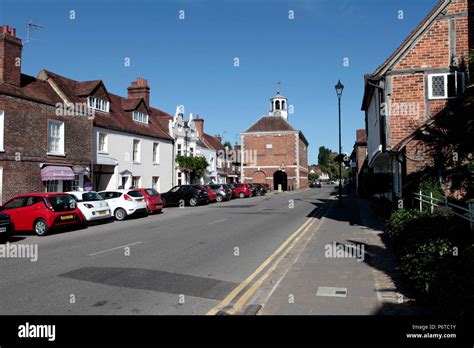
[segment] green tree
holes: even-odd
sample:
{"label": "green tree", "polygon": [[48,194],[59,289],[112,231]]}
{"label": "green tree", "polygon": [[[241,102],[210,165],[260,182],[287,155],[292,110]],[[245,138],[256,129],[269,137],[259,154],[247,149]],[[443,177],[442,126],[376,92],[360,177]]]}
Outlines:
{"label": "green tree", "polygon": [[223,144],[224,148],[227,147],[230,149],[232,149],[232,146],[230,142],[229,141],[225,141]]}
{"label": "green tree", "polygon": [[201,156],[188,156],[188,157],[178,154],[176,157],[176,161],[181,169],[186,169],[190,170],[190,182],[194,182],[197,179],[203,176],[206,170],[209,165],[205,157]]}
{"label": "green tree", "polygon": [[324,146],[320,146],[322,147],[319,147],[318,160],[318,164],[319,166],[323,165],[327,165],[330,160],[330,156],[332,152],[331,149],[327,148],[324,147]]}

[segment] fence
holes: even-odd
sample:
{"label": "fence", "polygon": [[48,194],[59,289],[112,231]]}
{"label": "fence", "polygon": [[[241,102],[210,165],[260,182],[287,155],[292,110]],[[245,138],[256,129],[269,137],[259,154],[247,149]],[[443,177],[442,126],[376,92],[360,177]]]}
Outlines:
{"label": "fence", "polygon": [[417,193],[412,193],[415,200],[419,201],[419,207],[420,211],[423,211],[423,203],[426,203],[432,214],[435,207],[442,207],[447,216],[451,210],[451,213],[465,220],[469,221],[471,230],[474,230],[474,204],[469,202],[468,207],[465,207],[455,204],[449,202],[447,197],[439,198],[433,197],[433,193],[431,191],[429,196],[422,193],[422,190]]}

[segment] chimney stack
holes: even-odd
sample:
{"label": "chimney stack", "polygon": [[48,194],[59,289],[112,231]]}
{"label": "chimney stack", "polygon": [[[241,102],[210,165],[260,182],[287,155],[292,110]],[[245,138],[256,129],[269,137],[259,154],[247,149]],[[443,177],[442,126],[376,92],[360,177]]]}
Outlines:
{"label": "chimney stack", "polygon": [[198,134],[198,136],[203,136],[204,132],[204,119],[199,118],[198,114],[197,116],[194,120]]}
{"label": "chimney stack", "polygon": [[217,134],[219,135],[215,135],[215,138],[221,143],[222,143],[222,139],[221,135]]}
{"label": "chimney stack", "polygon": [[19,87],[21,79],[21,69],[22,47],[22,40],[16,37],[16,28],[11,28],[7,25],[0,25],[0,83],[7,83]]}
{"label": "chimney stack", "polygon": [[129,85],[128,90],[128,98],[131,99],[144,98],[145,102],[148,107],[150,106],[149,102],[150,94],[150,88],[148,87],[147,80],[144,79],[140,77],[137,77],[136,81],[132,82],[130,87]]}

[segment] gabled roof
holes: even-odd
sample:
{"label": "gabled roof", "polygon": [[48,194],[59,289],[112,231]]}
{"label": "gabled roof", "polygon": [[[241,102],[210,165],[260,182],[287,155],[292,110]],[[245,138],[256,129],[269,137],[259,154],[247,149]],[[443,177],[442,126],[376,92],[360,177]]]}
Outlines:
{"label": "gabled roof", "polygon": [[427,29],[436,18],[439,14],[442,11],[450,4],[452,0],[440,0],[438,3],[429,13],[409,35],[398,48],[394,51],[390,57],[371,74],[371,76],[374,76],[382,74],[397,62],[403,56],[406,51],[410,49],[413,42],[417,40],[420,35]]}
{"label": "gabled roof", "polygon": [[275,116],[263,116],[249,128],[244,132],[263,132],[284,131],[296,131],[283,117]]}
{"label": "gabled roof", "polygon": [[[133,120],[131,111],[136,109],[144,100],[141,98],[124,98],[108,92],[110,103],[110,107],[109,114],[95,110],[94,125],[100,127],[130,133],[159,138],[166,140],[173,140],[168,133],[168,127],[162,127],[161,118],[170,115],[156,108],[148,108],[149,112],[149,120],[148,124],[139,123]],[[66,98],[70,102],[85,102],[88,94],[82,95],[78,93],[83,93],[88,90],[93,91],[100,85],[103,85],[102,81],[93,81],[81,82],[70,79],[48,71],[44,71]]]}
{"label": "gabled roof", "polygon": [[221,150],[225,150],[225,149],[222,143],[215,137],[205,133],[201,136],[201,140],[212,149],[216,150],[217,151]]}
{"label": "gabled roof", "polygon": [[21,74],[20,83],[20,87],[9,85],[4,83],[0,83],[0,94],[8,95],[14,97],[25,99],[50,105],[54,106],[57,103],[62,103],[62,100],[53,89],[47,82],[29,75]]}

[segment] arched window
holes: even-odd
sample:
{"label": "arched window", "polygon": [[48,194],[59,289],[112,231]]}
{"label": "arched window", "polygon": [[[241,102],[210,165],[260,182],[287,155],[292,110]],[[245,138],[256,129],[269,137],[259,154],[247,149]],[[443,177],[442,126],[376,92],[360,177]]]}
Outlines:
{"label": "arched window", "polygon": [[285,110],[285,101],[282,101],[282,110]]}
{"label": "arched window", "polygon": [[278,100],[274,103],[276,104],[275,108],[276,110],[280,110],[280,101]]}

